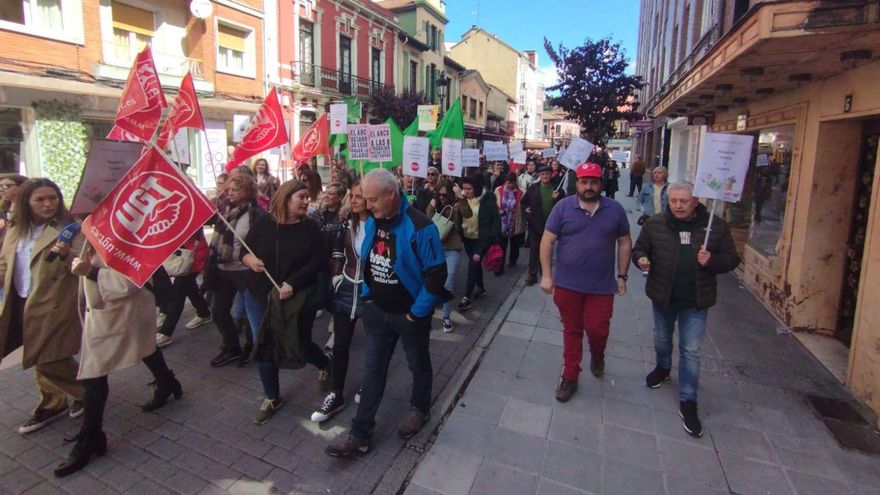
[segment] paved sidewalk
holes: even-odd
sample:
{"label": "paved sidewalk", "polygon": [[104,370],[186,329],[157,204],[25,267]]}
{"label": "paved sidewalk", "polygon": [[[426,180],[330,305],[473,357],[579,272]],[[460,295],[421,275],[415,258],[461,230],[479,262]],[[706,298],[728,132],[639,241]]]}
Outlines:
{"label": "paved sidewalk", "polygon": [[[59,481],[51,473],[72,446],[62,441],[77,432],[81,421],[64,418],[26,437],[14,431],[28,417],[37,400],[32,370],[22,371],[19,365],[0,371],[0,495],[69,493],[90,495],[102,493],[165,494],[227,493],[240,494],[298,493],[396,493],[422,454],[416,438],[407,443],[396,436],[396,428],[408,413],[411,376],[399,345],[392,362],[387,389],[379,412],[373,452],[366,456],[341,460],[328,457],[322,452],[331,439],[348,428],[357,408],[351,399],[361,382],[364,337],[359,324],[356,331],[347,385],[348,408],[320,427],[308,420],[313,411],[324,398],[317,385],[317,370],[281,371],[281,391],[286,404],[267,425],[256,426],[251,422],[263,393],[255,366],[212,368],[208,363],[221,341],[213,324],[191,331],[182,328],[192,315],[188,309],[174,334],[175,342],[163,352],[186,392],[181,401],[172,401],[156,414],[142,413],[139,407],[153,392],[145,384],[152,379],[144,365],[110,375],[110,396],[105,415],[105,429],[109,438],[108,454],[89,465],[84,471]],[[524,270],[520,266],[499,277],[486,274],[485,281],[489,294],[463,316],[454,311],[455,332],[447,335],[440,330],[439,311],[435,315],[431,345],[434,380],[434,398],[455,397],[464,361]],[[328,315],[317,321],[313,338],[322,345],[327,340]],[[438,414],[421,437],[423,445],[443,416]],[[458,294],[464,292],[465,264],[458,271]]]}
{"label": "paved sidewalk", "polygon": [[[719,304],[710,311],[708,335],[703,345],[700,402],[705,434],[700,440],[687,435],[677,414],[677,355],[672,380],[655,391],[644,386],[644,377],[654,366],[652,319],[641,273],[631,268],[628,294],[616,299],[604,379],[596,379],[589,373],[587,353],[578,391],[570,402],[560,405],[553,396],[561,365],[562,328],[553,301],[536,287],[523,288],[468,385],[410,480],[406,495],[626,494],[669,495],[759,494],[774,495],[880,494],[880,459],[841,449],[803,399],[805,392],[835,398],[849,398],[845,390],[790,334],[777,333],[778,322],[730,275],[719,280]],[[624,196],[620,198],[635,220],[634,201]]]}

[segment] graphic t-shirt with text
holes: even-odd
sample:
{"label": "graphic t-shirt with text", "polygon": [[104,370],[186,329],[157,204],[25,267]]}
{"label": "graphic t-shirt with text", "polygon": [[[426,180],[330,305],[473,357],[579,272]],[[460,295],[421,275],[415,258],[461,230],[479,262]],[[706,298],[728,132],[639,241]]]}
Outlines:
{"label": "graphic t-shirt with text", "polygon": [[393,268],[397,258],[396,234],[389,229],[394,219],[389,220],[376,220],[376,231],[369,254],[369,258],[366,262],[366,281],[371,290],[373,302],[383,311],[394,314],[404,314],[409,312],[414,300],[401,281]]}

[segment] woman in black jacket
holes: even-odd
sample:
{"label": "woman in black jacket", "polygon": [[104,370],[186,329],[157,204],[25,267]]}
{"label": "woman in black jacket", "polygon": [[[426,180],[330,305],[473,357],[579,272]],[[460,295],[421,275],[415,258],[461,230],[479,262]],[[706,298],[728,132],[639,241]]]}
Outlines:
{"label": "woman in black jacket", "polygon": [[[282,184],[271,201],[269,214],[252,226],[246,239],[254,254],[244,254],[241,261],[252,271],[249,290],[259,299],[266,301],[273,289],[268,273],[279,286],[277,297],[282,303],[288,299],[302,297],[298,312],[292,314],[284,313],[285,324],[282,328],[265,324],[260,328],[256,344],[255,355],[265,396],[253,423],[260,425],[266,423],[281,405],[279,377],[280,349],[284,343],[294,342],[304,362],[320,368],[319,379],[323,389],[330,379],[330,360],[312,340],[312,330],[317,310],[317,273],[326,266],[325,249],[319,226],[309,216],[309,192],[305,184],[298,180],[291,180]],[[288,335],[283,332],[295,317],[296,335]]]}
{"label": "woman in black jacket", "polygon": [[478,299],[486,293],[483,281],[482,259],[486,254],[490,246],[500,242],[501,232],[501,222],[495,194],[491,191],[484,191],[483,182],[480,178],[464,178],[462,188],[465,197],[473,213],[472,217],[462,220],[462,233],[465,250],[468,257],[468,270],[465,294],[459,303],[458,309],[462,311],[470,309],[472,304],[471,297]]}

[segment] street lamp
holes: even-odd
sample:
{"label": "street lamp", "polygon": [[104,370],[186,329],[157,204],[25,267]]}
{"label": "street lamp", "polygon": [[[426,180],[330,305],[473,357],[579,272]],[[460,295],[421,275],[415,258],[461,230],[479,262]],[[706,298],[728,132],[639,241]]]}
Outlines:
{"label": "street lamp", "polygon": [[526,148],[527,134],[529,115],[526,112],[523,117],[524,126],[523,131],[523,149],[525,152]]}
{"label": "street lamp", "polygon": [[436,82],[437,87],[438,95],[440,99],[440,116],[445,112],[445,108],[444,104],[448,91],[448,87],[451,79],[445,75],[445,71],[441,71],[439,76]]}

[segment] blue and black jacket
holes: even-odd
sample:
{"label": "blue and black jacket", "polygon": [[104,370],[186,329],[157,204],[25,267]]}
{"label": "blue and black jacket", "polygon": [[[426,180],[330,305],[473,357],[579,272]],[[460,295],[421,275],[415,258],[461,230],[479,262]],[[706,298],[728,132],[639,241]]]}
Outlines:
{"label": "blue and black jacket", "polygon": [[[410,315],[416,318],[425,318],[430,316],[438,303],[452,299],[452,294],[444,288],[447,275],[445,255],[437,227],[430,218],[410,205],[408,201],[402,199],[399,211],[390,230],[395,236],[397,257],[393,266],[393,270],[413,299]],[[370,251],[373,247],[376,231],[376,222],[374,216],[369,216],[364,225],[365,233],[365,241],[362,246],[361,259],[368,263]],[[370,299],[370,289],[366,279],[363,283],[362,298]],[[401,190],[400,197],[406,198]]]}

